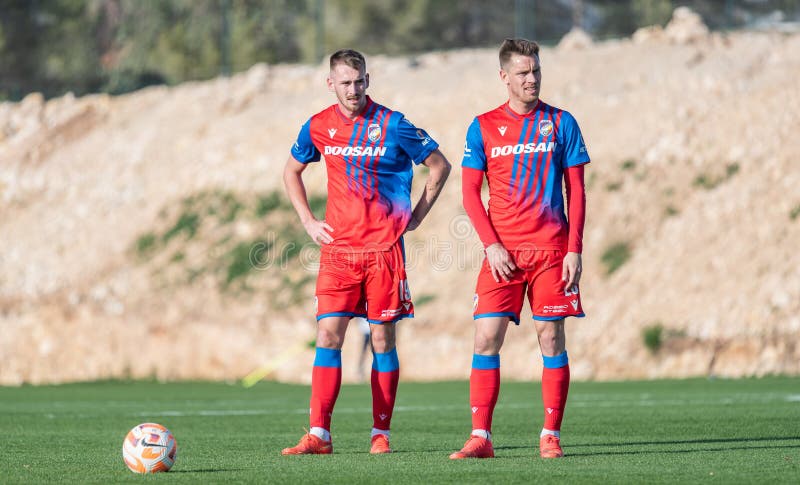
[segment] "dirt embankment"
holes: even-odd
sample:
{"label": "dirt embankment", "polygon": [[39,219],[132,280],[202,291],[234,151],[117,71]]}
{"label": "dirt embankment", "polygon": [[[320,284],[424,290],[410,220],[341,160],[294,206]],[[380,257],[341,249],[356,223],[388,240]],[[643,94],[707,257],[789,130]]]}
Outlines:
{"label": "dirt embankment", "polygon": [[[313,255],[280,191],[280,171],[302,121],[333,101],[324,86],[325,66],[257,66],[232,78],[148,89],[125,96],[64,97],[46,102],[35,93],[20,103],[0,106],[0,384],[57,382],[130,376],[169,379],[236,379],[263,365],[280,380],[308,382],[313,355]],[[567,323],[572,375],[578,379],[618,379],[707,375],[737,376],[800,372],[800,169],[800,96],[796,76],[800,69],[800,36],[765,33],[710,34],[689,17],[677,19],[665,29],[644,29],[629,39],[596,43],[575,32],[555,49],[542,49],[543,100],[571,111],[581,125],[590,153],[583,289],[586,318]],[[411,285],[417,301],[417,318],[401,323],[398,345],[405,379],[427,380],[467,377],[471,355],[471,301],[481,250],[460,206],[460,171],[456,169],[430,218],[407,239]],[[430,131],[454,165],[459,164],[466,129],[473,116],[503,103],[506,91],[498,79],[494,49],[425,54],[414,58],[369,58],[372,96]],[[520,327],[511,329],[502,355],[505,378],[535,379],[542,369],[535,334],[527,312]],[[356,379],[357,332],[354,328],[345,347],[345,379]],[[324,193],[324,167],[309,169],[311,193]],[[255,254],[255,268],[245,264]]]}

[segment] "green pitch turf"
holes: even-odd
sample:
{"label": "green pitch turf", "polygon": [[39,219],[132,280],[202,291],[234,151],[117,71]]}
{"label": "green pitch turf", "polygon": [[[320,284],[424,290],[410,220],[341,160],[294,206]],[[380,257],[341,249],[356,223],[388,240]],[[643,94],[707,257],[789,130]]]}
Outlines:
{"label": "green pitch turf", "polygon": [[[470,430],[467,382],[401,383],[392,432],[393,455],[368,455],[371,419],[369,386],[348,384],[342,388],[333,419],[334,456],[280,456],[281,448],[296,444],[307,424],[309,387],[262,382],[250,389],[218,383],[187,383],[109,382],[37,387],[0,388],[0,483],[143,483],[429,483],[800,483],[800,378],[769,378],[737,380],[700,380],[609,383],[572,383],[562,436],[565,459],[540,460],[537,446],[542,414],[538,384],[503,382],[494,422],[495,459],[450,461],[448,455],[462,446]],[[151,476],[137,476],[126,470],[120,454],[124,435],[136,424],[149,421],[162,423],[175,434],[180,450],[172,472]]]}

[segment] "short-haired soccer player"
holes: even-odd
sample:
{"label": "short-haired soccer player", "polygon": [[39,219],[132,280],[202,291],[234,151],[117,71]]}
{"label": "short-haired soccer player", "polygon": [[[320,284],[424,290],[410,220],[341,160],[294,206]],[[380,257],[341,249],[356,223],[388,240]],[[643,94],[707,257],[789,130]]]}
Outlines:
{"label": "short-haired soccer player", "polygon": [[[403,234],[416,228],[432,207],[450,173],[450,165],[426,131],[416,127],[400,113],[374,102],[366,94],[369,82],[364,55],[354,50],[339,50],[330,57],[330,70],[327,85],[337,98],[337,103],[312,116],[302,127],[285,166],[284,181],[287,193],[308,235],[321,246],[320,265],[316,288],[317,348],[313,366],[310,408],[310,429],[297,445],[283,450],[283,455],[332,453],[331,418],[341,382],[341,350],[348,323],[352,317],[365,317],[369,321],[373,359],[371,379],[373,408],[371,453],[390,453],[389,435],[399,376],[399,364],[395,344],[395,324],[400,319],[413,316],[413,307],[406,277]],[[327,206],[324,220],[316,219],[309,206],[302,174],[310,162],[319,161],[322,156],[325,160],[327,171]],[[412,210],[410,196],[413,166],[420,163],[429,169],[424,191]]]}
{"label": "short-haired soccer player", "polygon": [[[541,74],[538,44],[524,39],[506,39],[499,50],[500,78],[507,88],[509,98],[506,103],[475,118],[468,129],[462,165],[463,205],[485,247],[485,260],[478,276],[474,305],[475,334],[470,386],[470,402],[473,430],[463,449],[451,455],[452,459],[494,457],[491,424],[500,384],[500,352],[510,319],[518,325],[524,298],[529,300],[544,364],[541,386],[544,409],[544,425],[540,435],[540,457],[561,458],[560,431],[569,385],[569,368],[565,342],[564,319],[569,316],[584,317],[578,285],[582,268],[582,236],[585,216],[584,167],[589,158],[579,127],[571,114],[540,101]],[[481,199],[481,188],[484,177],[488,179],[489,193],[488,214]],[[562,194],[562,181],[567,193],[568,219]]]}

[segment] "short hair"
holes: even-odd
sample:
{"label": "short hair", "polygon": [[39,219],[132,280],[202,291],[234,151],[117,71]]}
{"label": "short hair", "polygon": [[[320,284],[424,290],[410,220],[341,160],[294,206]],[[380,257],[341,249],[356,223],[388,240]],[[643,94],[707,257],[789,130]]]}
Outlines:
{"label": "short hair", "polygon": [[512,54],[516,54],[529,57],[538,57],[539,51],[539,46],[536,42],[520,38],[511,39],[507,38],[503,42],[500,48],[499,55],[499,60],[501,68],[504,68],[511,58]]}
{"label": "short hair", "polygon": [[341,49],[332,54],[330,58],[330,69],[332,70],[337,64],[344,64],[358,71],[366,70],[366,62],[364,56],[360,52],[350,49]]}

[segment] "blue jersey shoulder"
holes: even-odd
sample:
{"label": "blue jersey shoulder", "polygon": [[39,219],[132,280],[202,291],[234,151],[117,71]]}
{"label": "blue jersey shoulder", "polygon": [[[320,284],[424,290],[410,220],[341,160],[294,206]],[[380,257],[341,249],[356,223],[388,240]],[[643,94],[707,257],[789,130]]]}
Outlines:
{"label": "blue jersey shoulder", "polygon": [[321,155],[319,151],[313,143],[310,132],[310,128],[311,118],[303,124],[296,140],[291,149],[291,154],[299,163],[306,163],[318,161],[321,159]]}
{"label": "blue jersey shoulder", "polygon": [[389,122],[389,131],[396,136],[396,140],[401,149],[417,164],[423,162],[433,151],[439,147],[438,143],[423,129],[417,127],[411,122],[400,112],[393,112],[393,115]]}
{"label": "blue jersey shoulder", "polygon": [[487,166],[486,161],[483,138],[481,131],[480,124],[477,117],[473,119],[468,129],[464,148],[464,152],[461,165],[464,167],[472,168],[485,171]]}

